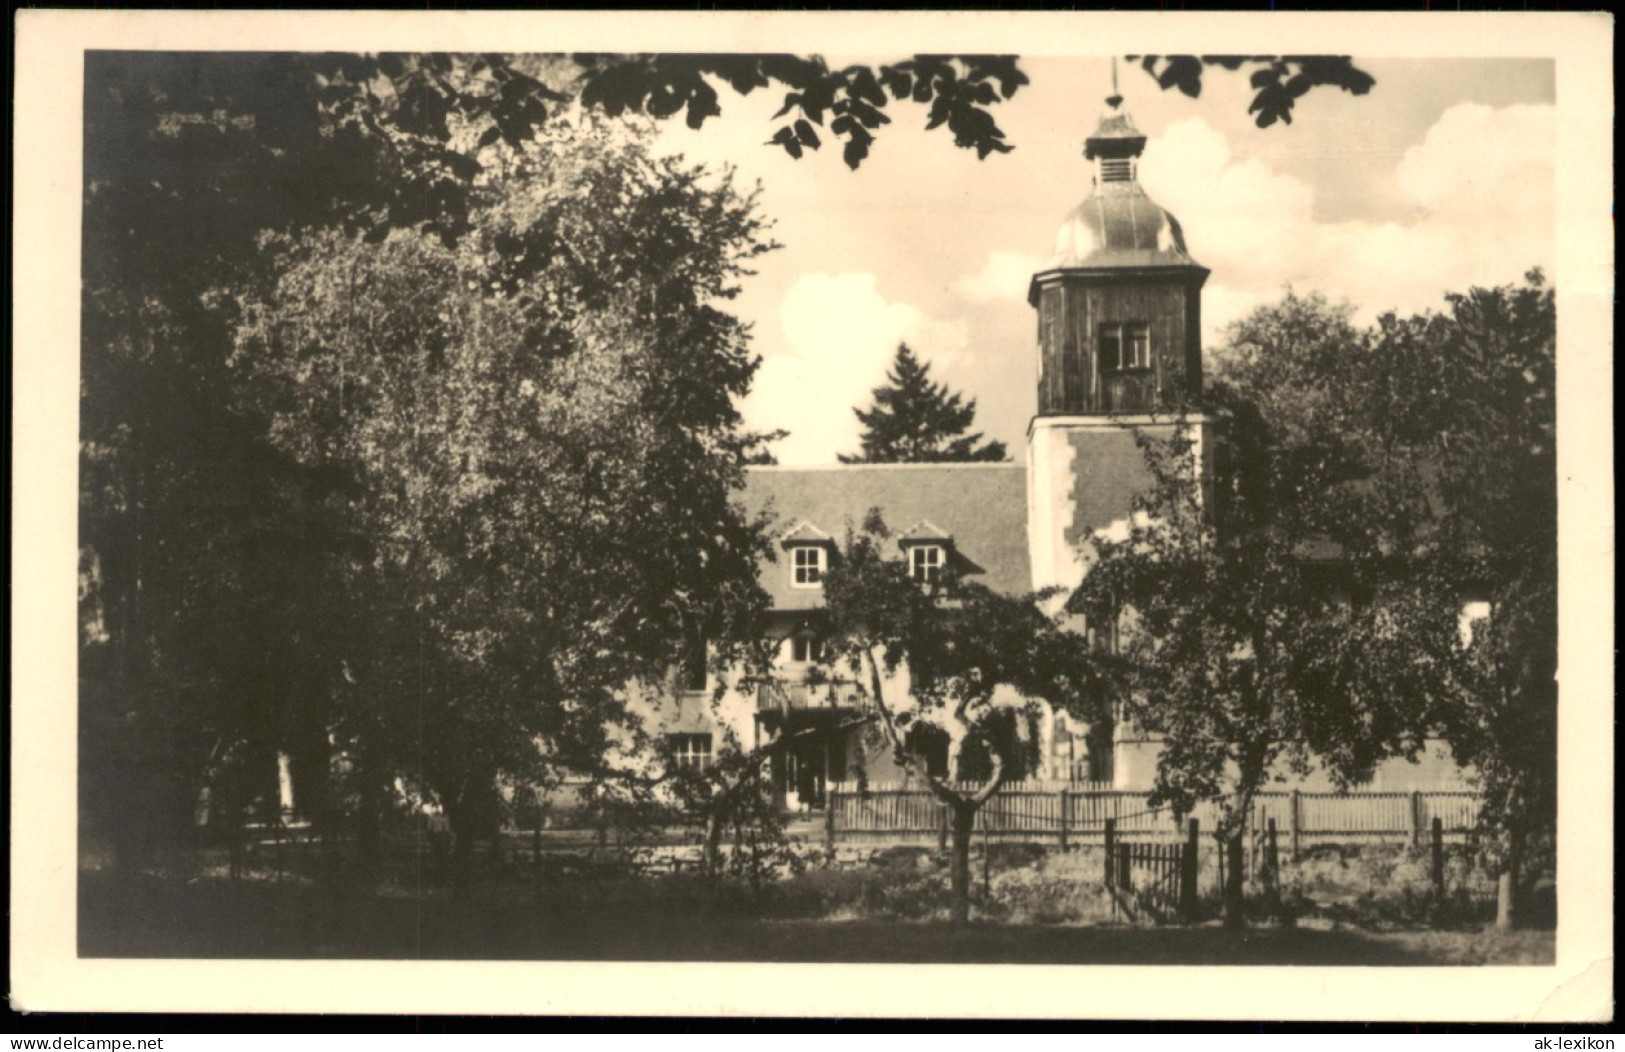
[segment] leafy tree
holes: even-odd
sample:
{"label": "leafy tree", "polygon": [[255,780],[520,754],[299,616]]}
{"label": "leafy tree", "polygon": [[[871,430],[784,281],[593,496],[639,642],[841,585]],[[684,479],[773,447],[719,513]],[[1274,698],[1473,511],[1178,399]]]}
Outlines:
{"label": "leafy tree", "polygon": [[[1025,749],[1020,728],[1041,699],[1093,719],[1092,704],[1107,695],[1094,657],[1076,647],[1073,637],[1039,608],[1040,596],[1007,596],[948,574],[925,586],[913,577],[905,561],[887,554],[889,531],[875,509],[824,578],[831,637],[825,645],[866,684],[875,721],[897,760],[950,811],[952,916],[957,924],[969,920],[970,842],[977,813],[1019,769]],[[920,749],[920,731],[934,731],[950,740],[950,772],[935,773]],[[975,789],[962,786],[972,748],[984,750],[991,768]]]}
{"label": "leafy tree", "polygon": [[1285,427],[1300,433],[1338,433],[1361,465],[1362,486],[1373,495],[1381,547],[1362,561],[1370,565],[1385,553],[1405,553],[1416,571],[1408,583],[1419,601],[1430,593],[1460,611],[1463,600],[1486,601],[1491,615],[1471,632],[1471,676],[1464,689],[1438,694],[1424,716],[1480,778],[1492,857],[1522,884],[1553,864],[1556,805],[1556,513],[1555,314],[1553,292],[1537,270],[1521,285],[1449,295],[1446,311],[1404,319],[1385,315],[1368,334],[1322,324],[1331,313],[1323,301],[1291,297],[1276,310],[1258,312],[1235,331],[1236,353],[1220,372]]}
{"label": "leafy tree", "polygon": [[1348,56],[1218,56],[1214,55],[1132,56],[1164,91],[1174,87],[1192,99],[1200,96],[1205,68],[1216,66],[1230,72],[1253,68],[1248,80],[1256,93],[1248,108],[1259,128],[1267,128],[1279,121],[1290,124],[1296,102],[1314,88],[1335,87],[1355,95],[1365,95],[1375,84],[1374,78],[1354,65]]}
{"label": "leafy tree", "polygon": [[[716,83],[743,94],[777,85],[787,88],[771,142],[796,157],[822,143],[817,128],[843,144],[843,158],[855,169],[867,155],[892,101],[927,106],[929,128],[945,127],[959,146],[986,155],[1011,151],[990,110],[1029,82],[1013,56],[919,56],[887,64],[830,69],[822,58],[787,55],[583,55],[251,53],[96,52],[88,63],[86,183],[139,223],[123,228],[126,244],[150,252],[179,247],[175,263],[196,266],[205,246],[241,241],[260,230],[337,217],[380,238],[391,227],[419,226],[446,239],[466,231],[470,187],[485,169],[484,150],[501,143],[516,149],[574,103],[615,116],[638,112],[661,120],[681,113],[694,129],[721,113]],[[1204,64],[1235,70],[1252,65],[1259,122],[1288,119],[1295,100],[1319,85],[1364,93],[1374,81],[1345,57],[1145,56],[1141,62],[1163,88],[1199,95]]]}
{"label": "leafy tree", "polygon": [[[690,128],[722,113],[715,84],[720,83],[741,94],[778,85],[787,89],[775,120],[784,119],[768,141],[796,158],[823,145],[819,129],[841,144],[844,162],[855,170],[869,154],[880,128],[891,121],[886,110],[889,101],[908,101],[929,107],[927,128],[946,126],[958,147],[975,150],[979,158],[1012,150],[990,109],[1030,82],[1014,56],[961,56],[919,55],[898,62],[831,69],[822,58],[787,55],[580,55],[580,100],[614,115],[631,109],[664,119],[682,112]],[[1195,99],[1200,94],[1205,67],[1216,66],[1231,72],[1251,68],[1250,83],[1257,93],[1248,108],[1261,128],[1290,119],[1297,100],[1317,87],[1336,87],[1357,95],[1367,93],[1376,81],[1345,56],[1177,56],[1132,56],[1163,90],[1174,88]]]}
{"label": "leafy tree", "polygon": [[[1368,334],[1350,325],[1347,309],[1295,295],[1238,323],[1208,398],[1223,426],[1214,478],[1200,478],[1188,441],[1142,439],[1156,484],[1127,533],[1095,542],[1095,564],[1071,602],[1098,626],[1121,627],[1121,655],[1134,688],[1123,699],[1131,718],[1165,740],[1154,795],[1183,812],[1204,798],[1218,803],[1218,836],[1229,852],[1226,921],[1241,921],[1240,844],[1254,795],[1282,764],[1303,773],[1316,761],[1344,784],[1363,779],[1385,757],[1417,754],[1429,736],[1443,732],[1462,761],[1481,766],[1487,817],[1514,851],[1549,829],[1553,764],[1555,611],[1544,583],[1555,578],[1555,507],[1550,423],[1551,298],[1535,277],[1532,286],[1451,296],[1451,315],[1383,320]],[[1470,649],[1461,642],[1462,601],[1488,588],[1497,613]]]}
{"label": "leafy tree", "polygon": [[401,231],[375,244],[334,231],[265,241],[270,280],[242,298],[233,367],[245,411],[267,420],[271,444],[308,468],[355,479],[354,529],[369,542],[369,562],[356,568],[371,603],[371,628],[350,669],[358,684],[355,704],[339,713],[345,742],[375,779],[402,776],[433,789],[463,846],[492,830],[500,782],[542,780],[562,769],[594,770],[608,745],[608,728],[628,722],[621,701],[626,683],[663,677],[691,624],[719,631],[760,608],[754,577],[761,539],[733,500],[748,445],[732,400],[745,392],[754,367],[741,323],[711,306],[763,245],[750,199],[671,160],[653,158],[628,136],[595,120],[578,129],[559,121],[503,175],[500,194],[477,195],[469,234],[454,248]]}
{"label": "leafy tree", "polygon": [[[247,784],[216,795],[242,802],[271,794],[269,752],[311,738],[323,748],[294,751],[296,768],[326,767],[324,717],[308,701],[345,687],[330,647],[342,647],[356,603],[322,556],[353,544],[343,517],[346,479],[305,468],[267,443],[264,422],[236,410],[226,364],[232,341],[229,310],[207,290],[251,278],[259,231],[364,220],[393,210],[397,221],[427,220],[455,201],[430,176],[451,162],[410,131],[409,74],[399,95],[381,92],[378,62],[337,56],[237,55],[93,52],[86,65],[80,541],[82,556],[81,760],[83,816],[112,836],[125,862],[145,844],[171,841],[188,826],[199,780],[209,778],[222,790],[242,771]],[[437,64],[413,63],[420,80]]]}
{"label": "leafy tree", "polygon": [[683,112],[688,126],[699,129],[706,119],[722,114],[714,81],[743,94],[778,83],[788,90],[775,119],[786,118],[768,141],[796,158],[823,145],[819,129],[841,145],[844,162],[855,170],[869,154],[878,129],[892,120],[885,111],[890,100],[929,106],[927,128],[946,127],[959,147],[975,150],[979,158],[1012,150],[988,108],[1012,97],[1028,80],[1013,56],[920,56],[889,64],[830,69],[822,58],[787,55],[649,55],[575,57],[582,67],[580,97],[584,105],[601,107],[612,116],[631,109],[662,119]]}
{"label": "leafy tree", "polygon": [[1163,741],[1151,800],[1188,815],[1198,801],[1212,801],[1216,811],[1214,835],[1227,853],[1225,916],[1228,925],[1243,924],[1242,843],[1257,792],[1283,767],[1306,775],[1318,759],[1344,784],[1360,779],[1388,754],[1421,749],[1424,737],[1409,714],[1425,710],[1458,673],[1455,606],[1373,576],[1356,582],[1331,579],[1306,555],[1329,537],[1353,550],[1367,550],[1365,502],[1346,486],[1355,468],[1335,442],[1286,444],[1250,406],[1216,393],[1212,407],[1224,416],[1226,460],[1206,493],[1190,438],[1141,439],[1156,483],[1125,531],[1093,541],[1094,564],[1070,602],[1097,631],[1115,638],[1129,688],[1121,698],[1125,717]]}
{"label": "leafy tree", "polygon": [[930,366],[920,361],[908,346],[900,344],[885,385],[874,389],[871,408],[853,410],[866,431],[861,437],[862,453],[838,456],[842,463],[915,463],[1001,461],[1007,459],[1006,448],[1000,441],[983,441],[981,433],[964,434],[973,424],[976,405],[929,378]]}
{"label": "leafy tree", "polygon": [[745,454],[746,463],[756,466],[772,466],[778,463],[777,458],[772,451],[771,444],[789,436],[790,432],[781,428],[768,432],[763,432],[755,436],[755,443]]}
{"label": "leafy tree", "polygon": [[[292,751],[301,809],[321,817],[326,805],[310,796],[328,773],[328,701],[355,693],[354,667],[374,626],[362,565],[372,539],[350,511],[358,487],[352,464],[296,452],[266,419],[271,394],[245,396],[243,370],[231,368],[237,302],[266,279],[261,232],[341,231],[381,244],[397,231],[424,234],[448,252],[475,228],[475,211],[546,118],[558,118],[551,81],[567,60],[489,56],[218,55],[96,52],[87,58],[80,539],[82,555],[81,744],[84,813],[90,827],[112,833],[125,860],[147,841],[172,841],[189,827],[198,783],[242,770],[251,783],[216,798],[275,797],[268,754],[284,746]],[[647,292],[642,318],[663,310],[686,328],[674,345],[685,349],[719,330],[721,314],[672,297],[685,287],[716,287],[704,261],[674,267],[659,288],[637,285],[636,263],[605,255],[604,270]],[[508,293],[522,299],[566,239],[589,230],[527,228],[492,246]],[[694,395],[694,414],[712,419],[749,364],[730,341],[720,349],[730,371],[717,377],[714,360],[668,380],[668,391]],[[726,197],[715,197],[716,212],[649,224],[650,238],[618,245],[582,240],[605,253],[706,247],[684,222],[733,224]],[[671,181],[645,199],[676,208],[699,199]],[[607,315],[618,307],[600,285],[576,315]],[[526,339],[555,338],[580,319],[526,327]],[[704,454],[726,464],[730,448],[712,442]],[[678,448],[689,458],[703,429]],[[532,317],[554,305],[530,299]],[[352,387],[338,403],[347,412],[356,397]],[[647,409],[658,417],[667,405],[653,397]],[[391,265],[411,270],[400,247]],[[568,354],[567,341],[541,349]]]}

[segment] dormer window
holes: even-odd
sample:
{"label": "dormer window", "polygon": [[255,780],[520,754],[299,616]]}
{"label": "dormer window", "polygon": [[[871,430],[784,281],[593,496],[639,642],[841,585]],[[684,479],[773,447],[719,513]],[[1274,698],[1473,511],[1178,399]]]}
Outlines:
{"label": "dormer window", "polygon": [[1105,372],[1147,369],[1151,368],[1151,355],[1149,329],[1147,323],[1114,323],[1102,325],[1099,330],[1099,355],[1100,369]]}
{"label": "dormer window", "polygon": [[820,588],[827,568],[827,550],[824,546],[802,545],[790,548],[792,583],[797,588]]}
{"label": "dormer window", "polygon": [[921,520],[899,537],[899,544],[905,555],[910,576],[916,581],[929,586],[939,583],[947,570],[953,540],[949,533],[930,521]]}
{"label": "dormer window", "polygon": [[939,544],[920,544],[911,546],[908,551],[910,575],[917,581],[928,584],[937,581],[946,562],[946,551],[944,546]]}
{"label": "dormer window", "polygon": [[820,588],[830,563],[830,554],[836,545],[830,535],[807,521],[801,521],[780,539],[780,545],[788,554],[790,578],[792,587],[806,589]]}

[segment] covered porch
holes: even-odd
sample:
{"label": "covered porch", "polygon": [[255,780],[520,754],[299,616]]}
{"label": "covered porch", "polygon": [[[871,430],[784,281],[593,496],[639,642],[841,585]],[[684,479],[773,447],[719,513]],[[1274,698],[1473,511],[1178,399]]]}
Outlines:
{"label": "covered porch", "polygon": [[873,711],[867,697],[855,683],[843,682],[806,683],[772,679],[756,680],[756,731],[759,745],[787,735],[791,740],[770,759],[769,776],[775,803],[790,813],[823,809],[832,790],[852,787],[864,763],[863,724]]}

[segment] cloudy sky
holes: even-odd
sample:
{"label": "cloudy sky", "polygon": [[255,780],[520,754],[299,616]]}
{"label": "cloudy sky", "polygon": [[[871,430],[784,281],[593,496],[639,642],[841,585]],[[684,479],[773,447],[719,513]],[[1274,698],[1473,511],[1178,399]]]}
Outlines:
{"label": "cloudy sky", "polygon": [[[1039,58],[1022,62],[1033,82],[996,111],[1015,152],[978,161],[941,130],[926,133],[922,108],[895,106],[871,156],[855,174],[828,148],[795,161],[766,145],[779,93],[723,97],[724,115],[696,134],[673,120],[662,133],[662,146],[708,164],[734,163],[746,182],[760,181],[762,206],[784,248],[763,259],[734,306],[751,323],[763,365],[744,411],[750,426],[791,430],[776,452],[784,464],[828,463],[858,445],[853,405],[866,404],[899,341],[907,341],[950,385],[979,399],[978,426],[1020,455],[1036,399],[1035,320],[1025,301],[1027,279],[1048,258],[1061,217],[1088,194],[1089,169],[1080,152],[1109,95],[1110,60]],[[1301,100],[1294,123],[1261,130],[1251,124],[1245,76],[1211,69],[1200,100],[1161,90],[1135,66],[1119,71],[1126,107],[1149,140],[1140,175],[1150,195],[1183,223],[1190,252],[1213,272],[1204,293],[1205,347],[1220,347],[1225,325],[1292,287],[1350,301],[1365,321],[1386,310],[1417,311],[1440,305],[1442,293],[1480,283],[1506,283],[1553,261],[1554,66],[1549,60],[1368,60],[1355,58],[1378,82],[1363,98],[1323,88]],[[875,59],[829,57],[832,64]]]}

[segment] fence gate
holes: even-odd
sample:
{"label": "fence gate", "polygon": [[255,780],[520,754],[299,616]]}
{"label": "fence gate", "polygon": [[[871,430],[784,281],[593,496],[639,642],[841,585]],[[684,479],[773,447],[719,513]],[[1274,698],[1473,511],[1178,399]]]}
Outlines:
{"label": "fence gate", "polygon": [[1187,920],[1195,918],[1200,836],[1197,820],[1189,821],[1187,841],[1183,843],[1160,841],[1125,842],[1119,838],[1115,820],[1107,819],[1104,840],[1104,883],[1113,899],[1132,916],[1142,907],[1160,922],[1174,915]]}

